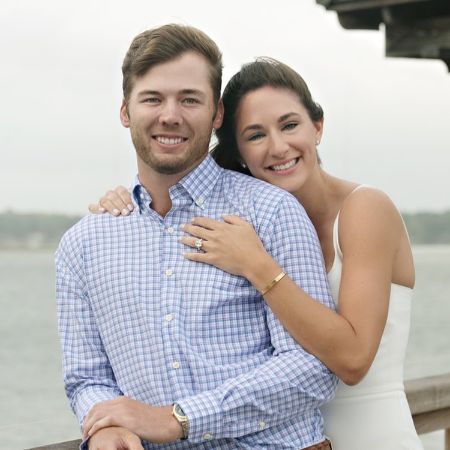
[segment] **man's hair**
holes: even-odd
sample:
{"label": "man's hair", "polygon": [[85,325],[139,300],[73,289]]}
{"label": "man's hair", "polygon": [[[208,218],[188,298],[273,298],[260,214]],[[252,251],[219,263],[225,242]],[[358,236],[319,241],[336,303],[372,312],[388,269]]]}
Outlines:
{"label": "man's hair", "polygon": [[[239,72],[234,75],[226,85],[222,98],[225,111],[222,126],[216,131],[217,143],[211,153],[218,164],[222,167],[251,175],[248,169],[243,164],[236,141],[236,115],[242,100],[246,94],[267,86],[289,90],[297,95],[299,100],[306,109],[311,120],[315,122],[322,120],[324,115],[321,106],[313,100],[307,84],[295,70],[281,62],[269,57],[259,57],[253,62],[244,64]],[[319,164],[322,162],[317,154]]]}
{"label": "man's hair", "polygon": [[122,67],[123,81],[123,94],[126,101],[129,97],[136,79],[143,75],[153,66],[170,61],[180,56],[184,53],[192,51],[204,57],[208,63],[210,71],[210,82],[216,105],[220,99],[222,76],[222,55],[214,41],[201,31],[193,27],[176,24],[168,24],[163,26],[145,31],[134,38],[124,59]]}

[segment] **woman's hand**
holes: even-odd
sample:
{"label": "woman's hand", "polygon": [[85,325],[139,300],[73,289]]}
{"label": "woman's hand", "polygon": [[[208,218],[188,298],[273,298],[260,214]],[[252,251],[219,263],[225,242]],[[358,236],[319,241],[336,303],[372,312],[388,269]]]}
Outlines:
{"label": "woman's hand", "polygon": [[96,214],[101,214],[107,212],[115,216],[121,215],[125,216],[129,215],[134,208],[131,198],[130,192],[123,186],[119,186],[114,190],[110,190],[101,198],[97,204],[89,204],[89,212]]}
{"label": "woman's hand", "polygon": [[195,217],[191,223],[183,226],[183,230],[191,235],[180,238],[182,243],[196,249],[196,242],[201,239],[201,250],[183,254],[187,259],[213,265],[231,274],[243,276],[251,281],[252,275],[258,271],[258,267],[263,261],[268,260],[272,261],[251,224],[236,215],[223,216],[224,223],[205,217]]}

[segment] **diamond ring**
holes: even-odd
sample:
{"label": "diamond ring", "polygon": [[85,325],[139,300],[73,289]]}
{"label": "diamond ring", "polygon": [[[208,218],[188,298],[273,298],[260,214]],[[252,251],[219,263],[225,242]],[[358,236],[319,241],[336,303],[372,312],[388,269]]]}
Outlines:
{"label": "diamond ring", "polygon": [[202,250],[203,243],[203,239],[199,238],[201,239],[196,239],[194,245],[198,252]]}

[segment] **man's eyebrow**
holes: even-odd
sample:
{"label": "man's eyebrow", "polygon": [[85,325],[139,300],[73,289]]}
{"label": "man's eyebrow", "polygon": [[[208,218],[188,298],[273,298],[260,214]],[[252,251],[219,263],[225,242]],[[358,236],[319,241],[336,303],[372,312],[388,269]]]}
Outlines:
{"label": "man's eyebrow", "polygon": [[203,97],[206,95],[203,91],[196,89],[184,89],[180,91],[181,94],[186,95],[194,95],[198,96]]}
{"label": "man's eyebrow", "polygon": [[[202,91],[201,90],[188,88],[189,89],[182,89],[182,90],[178,92],[183,95],[198,95],[196,96],[204,97],[206,94]],[[139,96],[152,95],[159,96],[163,95],[160,91],[147,89],[147,90],[140,91],[137,95]]]}
{"label": "man's eyebrow", "polygon": [[145,90],[138,92],[137,96],[153,95],[157,96],[162,94],[158,91],[154,90]]}

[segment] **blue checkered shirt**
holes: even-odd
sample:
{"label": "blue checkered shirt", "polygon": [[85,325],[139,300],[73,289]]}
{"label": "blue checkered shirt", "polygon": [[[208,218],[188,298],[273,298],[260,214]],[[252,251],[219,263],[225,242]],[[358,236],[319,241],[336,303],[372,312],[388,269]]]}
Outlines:
{"label": "blue checkered shirt", "polygon": [[123,395],[154,405],[166,405],[178,402],[189,419],[189,440],[163,445],[143,443],[145,449],[301,449],[323,440],[323,421],[318,407],[333,396],[337,379],[324,365],[295,342],[280,324],[255,288],[244,278],[226,273],[210,265],[189,261],[181,255],[188,249],[178,241],[183,234],[180,227],[197,215],[220,219],[222,214],[238,214],[253,225],[267,249],[293,280],[318,301],[332,307],[321,251],[315,231],[304,210],[290,194],[256,179],[222,169],[208,156],[199,166],[170,189],[172,208],[163,218],[150,208],[151,198],[137,178],[133,191],[136,209],[130,216],[117,218],[110,215],[88,215],[64,235],[56,255],[58,316],[63,353],[64,377],[67,396],[81,424],[93,404]]}

